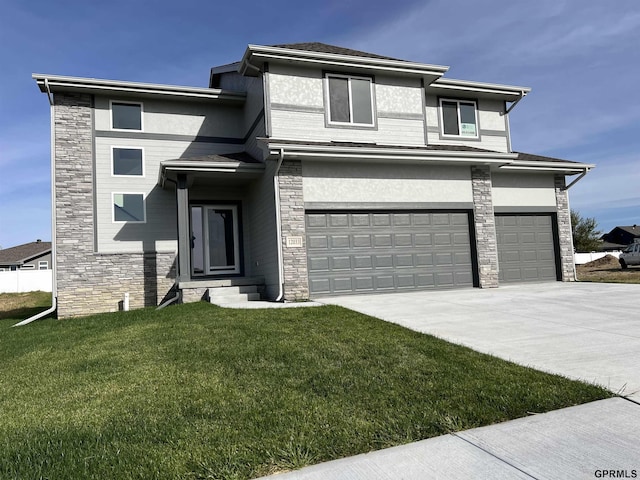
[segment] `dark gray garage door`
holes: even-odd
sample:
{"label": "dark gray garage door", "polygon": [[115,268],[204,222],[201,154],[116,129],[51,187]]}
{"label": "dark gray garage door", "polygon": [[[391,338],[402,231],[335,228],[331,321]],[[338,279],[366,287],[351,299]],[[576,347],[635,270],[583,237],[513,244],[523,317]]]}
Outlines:
{"label": "dark gray garage door", "polygon": [[341,294],[420,289],[473,286],[473,269],[469,231],[469,215],[465,212],[384,211],[374,212],[325,212],[306,212],[306,223],[309,281],[311,294]]}
{"label": "dark gray garage door", "polygon": [[496,218],[496,227],[499,263],[499,279],[500,283],[536,281],[552,281],[557,279],[555,238],[553,216],[549,214],[520,215],[498,214]]}

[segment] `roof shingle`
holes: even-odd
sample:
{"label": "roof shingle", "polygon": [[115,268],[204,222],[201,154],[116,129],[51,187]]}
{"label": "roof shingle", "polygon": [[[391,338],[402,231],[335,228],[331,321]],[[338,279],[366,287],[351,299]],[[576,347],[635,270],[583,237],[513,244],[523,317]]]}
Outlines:
{"label": "roof shingle", "polygon": [[371,53],[351,49],[327,44],[318,42],[311,42],[309,43],[300,43],[286,44],[272,45],[272,47],[316,52],[323,53],[343,55],[378,59],[398,61],[407,61]]}
{"label": "roof shingle", "polygon": [[51,250],[51,242],[36,241],[13,247],[0,250],[0,264],[19,264],[36,256],[47,253]]}

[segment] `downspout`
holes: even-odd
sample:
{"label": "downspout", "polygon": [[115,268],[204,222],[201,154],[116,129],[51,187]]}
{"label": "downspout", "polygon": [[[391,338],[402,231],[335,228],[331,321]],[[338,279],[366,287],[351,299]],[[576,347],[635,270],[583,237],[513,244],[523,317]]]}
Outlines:
{"label": "downspout", "polygon": [[[570,229],[572,233],[571,238],[571,247],[572,255],[575,255],[575,248],[573,242],[573,226],[571,222],[571,215],[570,200],[567,192],[567,205],[569,212],[569,223]],[[585,168],[585,170],[576,178],[568,185],[565,186],[564,190],[567,191],[574,185],[584,177],[590,170],[590,168]],[[573,269],[573,277],[575,282],[579,281],[577,277],[577,271],[575,265],[575,258],[574,256]]]}
{"label": "downspout", "polygon": [[280,147],[276,169],[274,175],[274,189],[276,213],[277,243],[278,262],[279,292],[276,301],[279,302],[283,301],[284,293],[284,275],[283,250],[280,205],[279,173],[284,157],[284,149]]}
{"label": "downspout", "polygon": [[[181,298],[181,291],[178,287],[178,281],[176,281],[172,287],[172,290],[175,286],[176,292],[175,296],[168,299],[157,307],[155,311],[160,310],[173,303],[177,301]],[[165,182],[169,182],[173,183],[176,187],[176,196],[177,194],[177,181],[164,177],[163,176],[162,183],[163,187]],[[179,255],[179,248],[176,255],[176,265],[179,265],[178,257]]]}
{"label": "downspout", "polygon": [[55,182],[55,130],[54,107],[54,101],[47,78],[44,78],[44,84],[50,105],[50,129],[51,183],[51,231],[52,283],[52,288],[51,307],[46,310],[17,323],[12,326],[23,326],[56,312],[57,308],[57,286],[56,273],[57,269],[56,248],[56,223]]}

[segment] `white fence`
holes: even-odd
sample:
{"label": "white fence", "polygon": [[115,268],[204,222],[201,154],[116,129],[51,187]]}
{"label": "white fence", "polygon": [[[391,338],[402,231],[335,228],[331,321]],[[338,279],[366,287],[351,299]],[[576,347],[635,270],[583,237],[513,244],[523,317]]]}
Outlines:
{"label": "white fence", "polygon": [[598,259],[606,256],[611,255],[618,258],[622,251],[613,251],[611,252],[601,252],[579,253],[574,253],[574,263],[578,265],[584,264]]}
{"label": "white fence", "polygon": [[35,291],[52,291],[52,274],[53,270],[21,270],[0,272],[0,293],[17,293]]}

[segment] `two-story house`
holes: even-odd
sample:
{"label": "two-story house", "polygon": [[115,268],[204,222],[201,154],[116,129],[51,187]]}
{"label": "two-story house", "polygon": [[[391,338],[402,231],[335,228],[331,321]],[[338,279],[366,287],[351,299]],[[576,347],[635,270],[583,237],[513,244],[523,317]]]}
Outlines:
{"label": "two-story house", "polygon": [[241,292],[259,292],[263,299],[293,301],[329,295],[494,286],[509,282],[573,280],[573,263],[566,177],[585,173],[593,166],[512,151],[508,113],[529,92],[529,88],[446,79],[447,67],[410,62],[318,43],[269,46],[249,45],[241,61],[211,69],[209,89],[35,74],[34,79],[51,102],[54,260],[59,317],[114,310],[127,293],[133,307],[158,304],[172,289],[181,292],[184,302],[228,294],[230,286]]}

